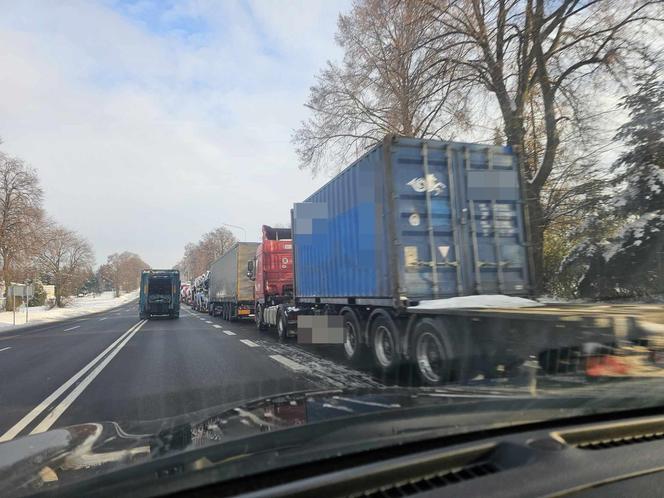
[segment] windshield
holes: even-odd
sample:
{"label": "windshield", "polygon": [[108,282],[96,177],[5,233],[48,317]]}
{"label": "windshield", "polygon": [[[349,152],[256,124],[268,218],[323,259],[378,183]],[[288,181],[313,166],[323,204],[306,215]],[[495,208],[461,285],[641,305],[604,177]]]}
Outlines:
{"label": "windshield", "polygon": [[[23,495],[97,478],[102,491],[119,472],[161,462],[182,463],[203,453],[211,465],[227,465],[226,479],[398,443],[582,415],[661,406],[664,369],[664,82],[661,77],[663,6],[649,1],[340,0],[228,2],[103,0],[79,3],[26,1],[5,3],[0,21],[1,60],[0,101],[0,490]],[[260,454],[282,447],[290,459],[258,457],[245,466],[228,463],[239,455]]]}

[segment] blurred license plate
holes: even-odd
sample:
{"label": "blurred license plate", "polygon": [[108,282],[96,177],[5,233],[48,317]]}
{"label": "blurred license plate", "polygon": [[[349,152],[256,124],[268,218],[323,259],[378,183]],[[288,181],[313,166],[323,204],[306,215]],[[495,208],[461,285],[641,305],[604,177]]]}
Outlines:
{"label": "blurred license plate", "polygon": [[238,311],[238,315],[249,315],[250,313],[250,311],[249,310],[241,309],[239,310]]}

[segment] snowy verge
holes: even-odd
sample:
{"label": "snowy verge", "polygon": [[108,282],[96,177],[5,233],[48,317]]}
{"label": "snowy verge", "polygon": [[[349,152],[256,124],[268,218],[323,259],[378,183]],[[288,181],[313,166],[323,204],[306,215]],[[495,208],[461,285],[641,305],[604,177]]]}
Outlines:
{"label": "snowy verge", "polygon": [[113,292],[105,292],[94,297],[89,296],[71,298],[71,302],[67,306],[63,308],[30,307],[28,311],[28,321],[26,325],[26,312],[25,307],[18,308],[15,315],[16,323],[14,327],[14,313],[10,311],[0,312],[0,332],[18,329],[20,326],[33,325],[60,321],[110,309],[131,301],[138,298],[138,291],[133,291],[122,295],[116,298]]}
{"label": "snowy verge", "polygon": [[473,295],[471,296],[465,296],[443,299],[420,301],[417,306],[409,307],[410,310],[414,309],[418,310],[425,309],[435,310],[444,309],[477,308],[514,308],[544,306],[543,304],[532,300],[513,296],[499,295]]}

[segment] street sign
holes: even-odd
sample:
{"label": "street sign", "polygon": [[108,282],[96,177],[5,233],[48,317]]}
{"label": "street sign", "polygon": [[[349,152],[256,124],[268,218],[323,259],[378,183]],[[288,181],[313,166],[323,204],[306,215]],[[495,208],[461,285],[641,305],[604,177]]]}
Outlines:
{"label": "street sign", "polygon": [[33,297],[34,293],[34,286],[31,284],[11,284],[8,289],[8,297],[25,297],[29,298]]}
{"label": "street sign", "polygon": [[16,325],[16,297],[25,298],[25,324],[28,320],[29,301],[34,295],[34,286],[31,284],[11,284],[8,288],[7,297],[12,299],[13,320],[13,324]]}

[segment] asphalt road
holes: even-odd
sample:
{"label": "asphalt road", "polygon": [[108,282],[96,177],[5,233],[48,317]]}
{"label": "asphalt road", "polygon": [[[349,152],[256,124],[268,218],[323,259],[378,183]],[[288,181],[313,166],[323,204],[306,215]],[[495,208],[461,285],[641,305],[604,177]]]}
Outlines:
{"label": "asphalt road", "polygon": [[136,303],[130,303],[103,313],[0,335],[0,441],[79,423],[114,420],[124,426],[172,418],[258,398],[300,390],[383,386],[391,380],[375,378],[370,371],[357,370],[345,364],[338,348],[305,347],[294,342],[278,343],[275,332],[258,332],[252,323],[231,323],[182,307],[180,319],[139,321]]}

